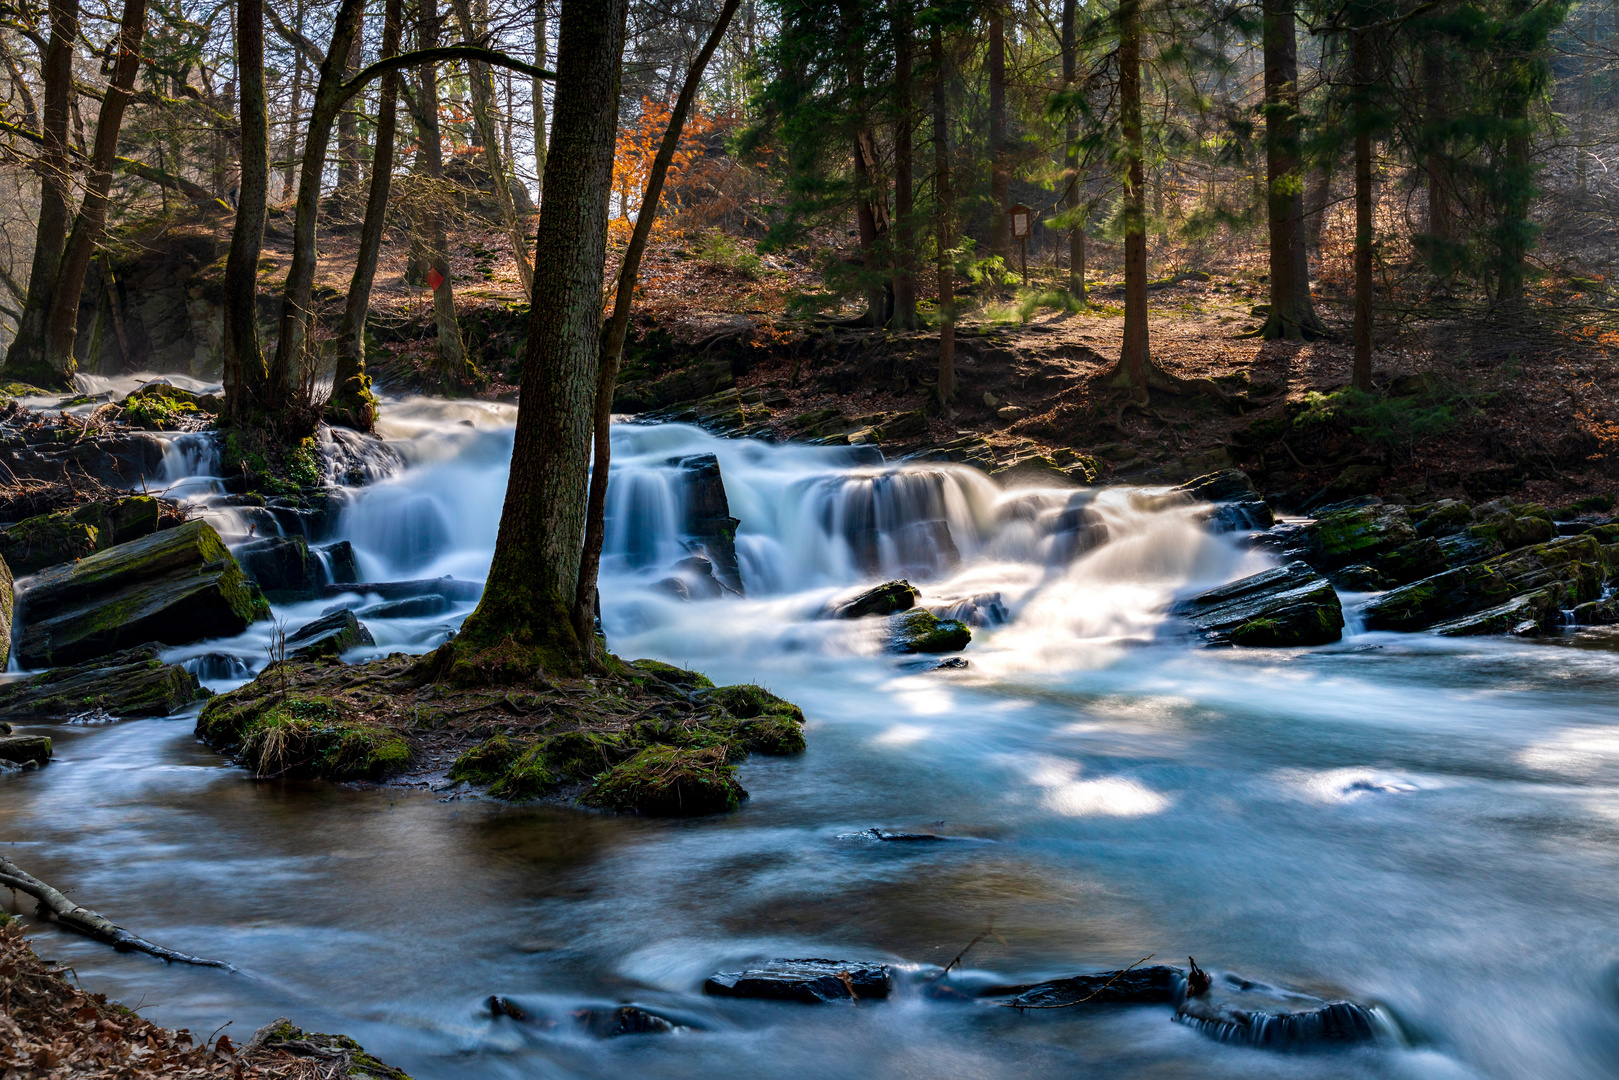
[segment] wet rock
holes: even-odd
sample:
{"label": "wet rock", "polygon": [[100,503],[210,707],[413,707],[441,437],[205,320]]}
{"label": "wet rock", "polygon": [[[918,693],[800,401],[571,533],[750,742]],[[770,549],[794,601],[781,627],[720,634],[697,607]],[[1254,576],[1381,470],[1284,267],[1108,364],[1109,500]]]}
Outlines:
{"label": "wet rock", "polygon": [[376,596],[384,600],[399,600],[424,596],[439,596],[451,602],[476,601],[482,596],[483,583],[456,579],[446,576],[442,578],[392,582],[368,582],[357,585],[326,585],[321,590],[322,597],[336,597],[346,594],[359,593]]}
{"label": "wet rock", "polygon": [[716,973],[704,982],[703,991],[708,995],[814,1004],[841,1001],[886,999],[892,988],[892,973],[887,965],[863,962],[847,962],[823,959],[781,959],[741,971]]}
{"label": "wet rock", "polygon": [[1548,542],[1557,535],[1557,529],[1544,508],[1528,504],[1505,506],[1487,504],[1477,509],[1478,521],[1466,530],[1471,536],[1487,541],[1496,541],[1507,551]]}
{"label": "wet rock", "polygon": [[1416,631],[1498,608],[1522,596],[1556,588],[1530,603],[1526,610],[1551,612],[1597,599],[1610,570],[1604,559],[1604,549],[1588,534],[1506,553],[1433,576],[1393,590],[1369,603],[1362,612],[1368,629]]}
{"label": "wet rock", "polygon": [[903,843],[916,843],[947,842],[951,839],[933,834],[902,832],[883,830],[876,827],[854,835],[860,838],[880,842]]}
{"label": "wet rock", "polygon": [[322,585],[323,568],[302,536],[259,538],[240,545],[234,553],[243,570],[258,584],[268,600],[274,603],[292,603],[317,598]]}
{"label": "wet rock", "polygon": [[964,622],[950,619],[942,620],[929,611],[912,610],[890,618],[890,649],[900,653],[934,653],[959,651],[967,646],[971,639],[971,632]]}
{"label": "wet rock", "polygon": [[119,654],[73,666],[56,668],[21,680],[0,684],[0,717],[67,717],[97,708],[117,717],[168,716],[207,696],[196,675],[181,665],[164,663],[157,657],[162,646],[152,643]]}
{"label": "wet rock", "polygon": [[1254,647],[1284,647],[1326,644],[1341,639],[1343,620],[1341,604],[1331,584],[1304,563],[1293,562],[1177,602],[1170,610],[1213,644],[1229,644]]}
{"label": "wet rock", "polygon": [[1373,1041],[1386,1026],[1374,1012],[1362,1005],[1344,1001],[1328,1001],[1224,975],[1213,979],[1209,989],[1195,996],[1187,996],[1177,1007],[1175,1018],[1220,1041],[1270,1048],[1300,1047],[1330,1043],[1352,1043]]}
{"label": "wet rock", "polygon": [[744,593],[735,547],[736,530],[740,522],[731,516],[718,462],[715,454],[705,453],[671,460],[681,471],[685,481],[686,500],[684,529],[689,545],[712,565],[712,578],[725,588],[739,595]]}
{"label": "wet rock", "polygon": [[833,618],[852,619],[873,616],[886,616],[913,609],[921,592],[905,580],[887,582],[863,592],[849,600],[835,602],[826,614]]}
{"label": "wet rock", "polygon": [[85,557],[98,551],[148,535],[157,529],[160,511],[159,500],[149,496],[133,496],[125,498],[95,501],[70,509],[28,518],[0,532],[0,552],[15,574],[26,575],[51,566]]}
{"label": "wet rock", "polygon": [[1344,509],[1322,514],[1305,530],[1310,542],[1304,560],[1321,572],[1327,572],[1356,563],[1370,562],[1416,539],[1417,535],[1403,507],[1392,505],[1377,505]]}
{"label": "wet rock", "polygon": [[232,654],[215,652],[204,654],[184,661],[181,666],[194,675],[200,681],[214,681],[240,679],[248,679],[252,675],[251,670],[242,658]]}
{"label": "wet rock", "polygon": [[122,487],[137,485],[143,480],[158,480],[163,472],[164,444],[157,436],[142,432],[129,432],[113,436],[107,435],[65,443],[50,442],[26,444],[20,439],[14,444],[0,444],[0,464],[15,478],[61,483],[88,476],[109,486]]}
{"label": "wet rock", "polygon": [[1395,583],[1384,576],[1372,567],[1364,564],[1356,564],[1336,572],[1332,577],[1334,586],[1352,592],[1372,592],[1379,591],[1392,587]]}
{"label": "wet rock", "polygon": [[359,610],[356,614],[373,619],[392,619],[429,617],[447,612],[452,606],[450,601],[439,595],[429,595],[375,605]]}
{"label": "wet rock", "polygon": [[25,581],[20,597],[18,656],[23,667],[33,668],[74,663],[155,640],[171,645],[239,634],[249,623],[269,616],[268,604],[257,594],[213,528],[203,521],[195,521],[99,552],[78,562],[50,568]]}
{"label": "wet rock", "polygon": [[1177,486],[1174,490],[1200,501],[1215,503],[1243,503],[1263,499],[1246,473],[1236,469],[1228,469],[1194,478]]}
{"label": "wet rock", "polygon": [[1053,532],[1052,559],[1062,565],[1106,543],[1109,535],[1108,528],[1101,516],[1089,503],[1089,493],[1078,493],[1058,516]]}
{"label": "wet rock", "polygon": [[327,562],[326,572],[331,583],[341,585],[353,584],[360,581],[360,572],[354,550],[350,541],[344,540],[321,547],[319,551],[323,553]]}
{"label": "wet rock", "polygon": [[46,736],[32,735],[0,735],[0,761],[24,764],[31,763],[38,766],[42,766],[48,763],[52,755],[52,740]]}
{"label": "wet rock", "polygon": [[1118,971],[1109,971],[1079,975],[1032,984],[988,986],[979,992],[982,997],[1009,997],[1008,1006],[1021,1008],[1040,1008],[1063,1007],[1081,1004],[1162,1004],[1174,1002],[1183,991],[1186,976],[1178,969],[1161,964]]}
{"label": "wet rock", "polygon": [[1538,636],[1543,629],[1560,620],[1565,592],[1561,585],[1555,585],[1521,595],[1502,604],[1484,611],[1441,622],[1429,628],[1434,633],[1443,636],[1477,636],[1501,634],[1512,634],[1518,636]]}
{"label": "wet rock", "polygon": [[1009,620],[1009,612],[1002,594],[998,592],[987,592],[953,600],[949,600],[933,605],[930,609],[941,619],[958,620],[974,628],[1001,626]]}
{"label": "wet rock", "polygon": [[729,361],[709,360],[690,364],[671,374],[655,380],[643,381],[629,381],[619,384],[615,392],[613,410],[620,413],[636,413],[709,397],[733,385],[734,379]]}
{"label": "wet rock", "polygon": [[[1051,457],[1043,454],[1030,454],[1015,459],[1009,463],[991,470],[990,475],[1007,488],[1042,486],[1070,486],[1075,482],[1073,477]],[[1015,409],[1013,418],[1022,414],[1022,409]]]}
{"label": "wet rock", "polygon": [[1590,601],[1575,606],[1570,612],[1570,621],[1576,626],[1604,626],[1619,623],[1619,597],[1611,596],[1601,600]]}
{"label": "wet rock", "polygon": [[336,656],[355,648],[375,645],[374,639],[364,624],[360,623],[352,611],[344,609],[301,626],[286,639],[287,655],[308,658],[320,656]]}
{"label": "wet rock", "polygon": [[680,1026],[665,1018],[649,1011],[635,1006],[624,1005],[613,1008],[588,1007],[574,1010],[572,1014],[575,1021],[592,1036],[602,1040],[630,1035],[667,1034],[674,1031]]}
{"label": "wet rock", "polygon": [[529,1013],[519,1004],[506,997],[498,995],[491,995],[486,1002],[486,1007],[493,1017],[505,1016],[520,1022],[529,1020]]}
{"label": "wet rock", "polygon": [[1476,521],[1473,509],[1462,500],[1448,499],[1410,508],[1409,515],[1416,526],[1418,536],[1425,538],[1442,538],[1462,532]]}

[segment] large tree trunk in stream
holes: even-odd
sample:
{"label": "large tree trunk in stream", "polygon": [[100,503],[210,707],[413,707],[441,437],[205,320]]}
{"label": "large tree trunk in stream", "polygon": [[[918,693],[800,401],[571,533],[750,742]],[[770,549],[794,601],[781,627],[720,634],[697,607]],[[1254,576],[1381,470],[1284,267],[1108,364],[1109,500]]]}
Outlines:
{"label": "large tree trunk in stream", "polygon": [[64,389],[70,382],[70,373],[53,370],[46,362],[45,324],[65,247],[71,212],[71,188],[69,128],[73,54],[79,26],[78,0],[50,0],[48,11],[51,27],[42,70],[44,87],[43,148],[36,166],[41,182],[40,202],[31,270],[23,311],[0,373],[0,379]]}
{"label": "large tree trunk in stream", "polygon": [[988,15],[988,40],[989,148],[991,159],[991,254],[1000,257],[1009,268],[1012,264],[1012,250],[1008,212],[1010,205],[1010,175],[1007,142],[1004,16],[999,0],[993,0]]}
{"label": "large tree trunk in stream", "polygon": [[1265,134],[1269,231],[1270,312],[1260,334],[1266,339],[1300,340],[1322,336],[1325,330],[1314,311],[1310,296],[1308,259],[1303,238],[1303,197],[1299,158],[1297,48],[1293,0],[1264,0],[1263,25]]}
{"label": "large tree trunk in stream", "polygon": [[264,0],[237,0],[237,62],[240,88],[241,172],[238,206],[224,277],[223,350],[223,377],[227,408],[231,417],[239,422],[257,409],[267,392],[267,369],[260,342],[257,306],[257,277],[267,206],[269,167],[268,153],[269,127],[264,68]]}
{"label": "large tree trunk in stream", "polygon": [[[471,374],[457,318],[448,257],[448,238],[445,214],[434,210],[429,212],[424,238],[429,276],[435,270],[441,282],[432,291],[440,373],[447,381],[460,382]],[[421,172],[431,180],[440,182],[443,177],[442,143],[438,117],[438,83],[436,63],[431,62],[421,65],[419,75],[420,95],[418,121],[421,128],[420,157]],[[439,33],[438,0],[419,0],[418,49],[431,49],[437,46]]]}
{"label": "large tree trunk in stream", "polygon": [[601,312],[609,197],[617,130],[621,62],[628,0],[567,0],[561,13],[554,115],[538,229],[537,259],[511,468],[494,557],[480,603],[454,642],[454,680],[523,679],[540,669],[556,674],[581,671],[589,659],[588,645],[577,631],[584,613],[576,613],[601,343]]}
{"label": "large tree trunk in stream", "polygon": [[1136,400],[1145,401],[1148,394],[1149,336],[1148,331],[1144,151],[1141,100],[1141,35],[1140,0],[1121,0],[1118,10],[1119,30],[1119,94],[1126,174],[1123,193],[1125,284],[1125,310],[1122,351],[1118,369],[1119,381],[1130,388]]}
{"label": "large tree trunk in stream", "polygon": [[138,73],[146,13],[146,0],[126,0],[117,41],[114,74],[104,96],[97,125],[94,148],[80,208],[60,266],[48,316],[46,362],[51,370],[71,374],[76,366],[73,355],[81,296],[88,268],[105,235],[107,208],[122,118]]}
{"label": "large tree trunk in stream", "polygon": [[268,405],[277,410],[287,402],[289,390],[305,363],[305,347],[311,314],[311,297],[317,258],[316,231],[322,172],[342,97],[343,72],[363,15],[364,0],[342,0],[334,21],[333,38],[322,63],[307,132],[294,220],[293,250],[280,313],[277,348],[269,368]]}
{"label": "large tree trunk in stream", "polygon": [[[499,136],[493,117],[494,99],[491,67],[476,61],[469,61],[468,66],[471,85],[474,119],[482,146],[484,162],[492,182],[504,225],[511,243],[523,289],[526,293],[532,289],[533,273],[527,250],[527,241],[513,201],[506,167],[501,158]],[[477,38],[469,0],[451,0],[463,40],[471,42]]]}
{"label": "large tree trunk in stream", "polygon": [[941,320],[937,383],[937,391],[941,408],[948,410],[948,404],[954,397],[954,344],[955,308],[953,295],[952,238],[952,205],[949,162],[946,70],[941,28],[935,23],[931,30],[929,41],[929,56],[933,67],[932,94],[935,200],[934,216],[940,316]]}
{"label": "large tree trunk in stream", "polygon": [[592,626],[601,553],[605,535],[605,507],[611,457],[611,418],[613,398],[640,265],[659,208],[662,188],[680,142],[686,118],[701,86],[703,75],[737,10],[740,0],[727,0],[704,45],[690,67],[652,165],[632,235],[621,264],[613,310],[604,341],[594,405],[594,442],[582,559],[574,605],[575,632],[589,656],[594,652],[595,634]]}
{"label": "large tree trunk in stream", "polygon": [[[1070,259],[1068,292],[1081,305],[1087,305],[1085,227],[1081,213],[1083,194],[1079,171],[1077,108],[1071,103],[1068,109],[1069,120],[1065,132],[1067,188],[1066,209],[1073,218],[1069,233]],[[1077,0],[1064,0],[1061,24],[1064,85],[1069,94],[1075,92],[1077,76],[1077,39],[1076,34]]]}
{"label": "large tree trunk in stream", "polygon": [[1354,254],[1355,276],[1355,303],[1353,317],[1353,353],[1352,386],[1368,393],[1373,389],[1371,377],[1371,343],[1373,312],[1373,277],[1372,252],[1373,230],[1372,199],[1372,145],[1370,96],[1373,71],[1372,46],[1367,31],[1357,31],[1352,34],[1352,63],[1356,94],[1353,108],[1354,122],[1354,193],[1356,224]]}
{"label": "large tree trunk in stream", "polygon": [[[368,196],[355,267],[338,336],[332,395],[325,414],[331,422],[370,432],[376,420],[376,402],[366,370],[365,331],[369,308],[369,300],[386,222],[387,206],[395,151],[398,88],[401,76],[395,69],[381,76],[376,138]],[[385,0],[381,57],[396,55],[400,51],[402,32],[402,0]]]}
{"label": "large tree trunk in stream", "polygon": [[913,14],[909,0],[892,0],[895,44],[895,119],[894,138],[896,271],[894,284],[895,306],[891,326],[897,330],[914,330],[917,326],[915,275],[915,230],[913,196],[913,133],[912,82]]}

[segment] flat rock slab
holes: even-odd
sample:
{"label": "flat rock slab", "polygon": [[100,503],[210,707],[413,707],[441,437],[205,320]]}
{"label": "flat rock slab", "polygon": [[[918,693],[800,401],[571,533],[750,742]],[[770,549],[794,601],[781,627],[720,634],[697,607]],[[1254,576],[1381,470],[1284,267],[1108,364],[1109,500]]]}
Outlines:
{"label": "flat rock slab", "polygon": [[286,638],[287,655],[308,658],[323,656],[336,656],[355,648],[374,645],[375,641],[367,628],[355,616],[353,612],[345,608],[302,626]]}
{"label": "flat rock slab", "polygon": [[438,596],[453,602],[476,601],[482,596],[483,583],[456,579],[446,576],[442,578],[392,582],[369,582],[353,584],[336,584],[324,586],[321,591],[322,597],[329,598],[350,594],[374,595],[383,600],[401,600],[426,596]]}
{"label": "flat rock slab", "polygon": [[1331,584],[1304,562],[1292,562],[1177,602],[1171,610],[1211,643],[1261,647],[1320,645],[1340,640],[1343,623],[1341,602]]}
{"label": "flat rock slab", "polygon": [[49,762],[52,755],[52,740],[46,736],[30,735],[8,735],[0,737],[0,761],[7,761],[19,764],[31,763],[42,766]]}
{"label": "flat rock slab", "polygon": [[164,664],[158,657],[160,647],[155,643],[75,666],[57,668],[17,681],[0,684],[0,718],[45,717],[65,718],[97,709],[119,717],[168,716],[207,696],[196,675],[177,664]]}
{"label": "flat rock slab", "polygon": [[814,1004],[839,1001],[886,999],[892,988],[892,973],[887,965],[865,962],[846,962],[823,959],[783,959],[737,972],[719,972],[704,982],[703,991],[709,995]]}
{"label": "flat rock slab", "polygon": [[1008,997],[1007,1006],[1019,1008],[1054,1008],[1088,1004],[1172,1004],[1184,990],[1185,974],[1177,968],[1161,965],[1151,966],[1078,975],[1034,984],[986,987],[979,992],[982,997]]}

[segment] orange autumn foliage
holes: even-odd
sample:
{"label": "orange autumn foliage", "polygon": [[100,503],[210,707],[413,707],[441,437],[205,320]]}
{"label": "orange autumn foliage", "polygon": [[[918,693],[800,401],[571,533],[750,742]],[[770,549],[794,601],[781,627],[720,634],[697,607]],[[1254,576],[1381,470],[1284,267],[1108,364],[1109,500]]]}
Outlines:
{"label": "orange autumn foliage", "polygon": [[[656,155],[670,120],[672,105],[643,98],[639,117],[634,123],[621,129],[617,139],[613,175],[613,191],[616,197],[615,224],[627,234],[630,222],[640,209],[640,202]],[[679,143],[665,179],[663,202],[666,207],[680,184],[681,175],[703,154],[703,140],[715,127],[714,120],[703,112],[700,106],[694,106],[687,117]]]}

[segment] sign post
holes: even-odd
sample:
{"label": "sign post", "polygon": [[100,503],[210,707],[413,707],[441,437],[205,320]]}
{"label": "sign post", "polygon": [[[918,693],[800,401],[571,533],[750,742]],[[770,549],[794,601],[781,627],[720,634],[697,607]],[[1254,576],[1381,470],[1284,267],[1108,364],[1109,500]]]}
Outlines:
{"label": "sign post", "polygon": [[1016,204],[1008,209],[1012,236],[1019,240],[1023,285],[1027,289],[1029,282],[1027,263],[1027,242],[1032,229],[1032,209],[1022,204]]}

